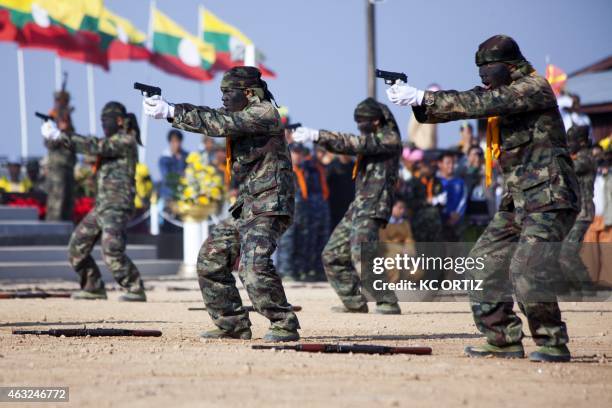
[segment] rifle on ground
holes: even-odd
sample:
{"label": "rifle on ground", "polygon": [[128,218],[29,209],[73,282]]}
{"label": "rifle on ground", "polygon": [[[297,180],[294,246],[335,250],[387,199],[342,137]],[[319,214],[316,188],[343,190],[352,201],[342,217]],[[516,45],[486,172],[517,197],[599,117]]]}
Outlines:
{"label": "rifle on ground", "polygon": [[53,121],[55,120],[52,116],[44,114],[39,112],[35,112],[35,116],[45,121]]}
{"label": "rifle on ground", "polygon": [[[206,307],[191,307],[187,309],[190,311],[207,311]],[[243,306],[244,310],[250,312],[254,312],[255,310],[253,306],[251,305],[245,305],[247,306]],[[303,310],[302,309],[302,307],[298,305],[293,305],[291,310],[295,312]]]}
{"label": "rifle on ground", "polygon": [[431,355],[433,350],[429,347],[395,347],[375,345],[363,345],[355,344],[351,345],[329,344],[314,343],[312,344],[304,344],[276,346],[260,345],[253,345],[251,349],[262,350],[292,350],[300,352],[325,353],[335,353],[374,354],[403,354],[426,355]]}
{"label": "rifle on ground", "polygon": [[46,335],[58,337],[62,336],[69,337],[84,337],[89,336],[96,337],[123,336],[146,337],[160,337],[163,332],[156,330],[136,330],[124,329],[102,328],[95,328],[91,329],[84,328],[80,329],[61,329],[39,330],[13,330],[11,334],[18,335],[25,335],[29,334],[38,335]]}
{"label": "rifle on ground", "polygon": [[377,78],[381,78],[384,79],[385,83],[388,85],[393,85],[398,79],[405,83],[407,83],[407,77],[405,73],[403,73],[387,71],[376,69],[375,74]]}
{"label": "rifle on ground", "polygon": [[162,94],[161,88],[144,84],[138,82],[134,82],[134,89],[140,90],[142,94],[143,95],[149,97],[155,95],[161,95],[161,92]]}
{"label": "rifle on ground", "polygon": [[43,299],[50,298],[70,298],[72,293],[58,293],[36,292],[0,292],[0,299],[28,299],[39,298]]}

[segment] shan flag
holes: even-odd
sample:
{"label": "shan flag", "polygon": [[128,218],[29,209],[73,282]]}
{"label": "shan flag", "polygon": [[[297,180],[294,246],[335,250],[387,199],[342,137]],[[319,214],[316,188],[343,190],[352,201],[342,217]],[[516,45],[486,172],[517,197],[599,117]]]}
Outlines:
{"label": "shan flag", "polygon": [[153,10],[153,41],[151,63],[166,72],[190,79],[204,81],[212,79],[210,70],[215,60],[215,51],[213,47],[192,35],[166,16],[157,10]]}
{"label": "shan flag", "polygon": [[[254,43],[235,27],[225,22],[206,9],[200,8],[200,20],[203,26],[201,28],[204,42],[213,45],[216,51],[216,61],[213,70],[219,70],[224,71],[236,65],[244,65],[246,46]],[[275,77],[275,73],[263,65],[261,62],[264,58],[263,54],[258,52],[256,58],[258,67],[261,71],[263,76],[271,77]]]}

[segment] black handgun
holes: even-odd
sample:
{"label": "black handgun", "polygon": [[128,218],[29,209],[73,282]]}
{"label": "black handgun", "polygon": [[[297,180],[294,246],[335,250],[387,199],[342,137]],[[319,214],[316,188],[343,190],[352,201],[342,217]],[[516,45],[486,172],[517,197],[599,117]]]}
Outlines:
{"label": "black handgun", "polygon": [[162,91],[161,92],[161,88],[144,84],[135,81],[134,85],[134,89],[140,90],[143,95],[149,97],[155,95],[161,95]]}
{"label": "black handgun", "polygon": [[384,79],[385,83],[388,85],[393,85],[398,79],[404,82],[405,83],[407,83],[407,78],[406,74],[397,72],[385,71],[377,69],[376,68],[375,74],[377,78],[381,78]]}
{"label": "black handgun", "polygon": [[302,124],[298,122],[299,123],[287,124],[285,127],[285,129],[290,130],[294,130],[302,126]]}
{"label": "black handgun", "polygon": [[35,112],[35,116],[39,118],[44,120],[45,121],[54,121],[54,119],[52,116],[46,115],[42,113],[38,112]]}

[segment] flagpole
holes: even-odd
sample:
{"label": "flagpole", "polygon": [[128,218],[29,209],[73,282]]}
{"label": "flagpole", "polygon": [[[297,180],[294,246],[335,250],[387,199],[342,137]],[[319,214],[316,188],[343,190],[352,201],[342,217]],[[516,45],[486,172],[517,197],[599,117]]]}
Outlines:
{"label": "flagpole", "polygon": [[89,129],[90,135],[95,135],[96,131],[96,124],[95,105],[94,82],[94,73],[92,64],[88,63],[86,66],[87,76],[88,101],[89,113]]}
{"label": "flagpole", "polygon": [[253,44],[247,44],[245,50],[244,65],[247,66],[256,66],[256,52],[255,45]]}
{"label": "flagpole", "polygon": [[17,51],[18,79],[19,99],[20,115],[21,137],[21,154],[23,160],[28,157],[28,135],[26,115],[26,103],[25,84],[24,65],[23,50],[19,47]]}
{"label": "flagpole", "polygon": [[56,91],[57,91],[61,90],[62,84],[61,62],[62,61],[60,57],[56,55],[54,60],[55,72],[55,85]]}
{"label": "flagpole", "polygon": [[[141,121],[140,119],[141,127],[141,139],[143,146],[139,146],[139,162],[145,163],[146,157],[146,151],[148,132],[148,118],[144,112],[144,108],[141,108]],[[148,25],[147,40],[146,45],[149,50],[152,50],[153,40],[153,14],[156,6],[155,4],[155,0],[150,0],[150,8]],[[147,64],[147,70],[149,68]]]}
{"label": "flagpole", "polygon": [[[198,7],[198,22],[197,33],[198,39],[204,42],[204,25],[203,27],[204,22],[203,15],[205,11],[204,6],[200,5]],[[201,82],[199,82],[199,99],[200,105],[204,105],[204,84]]]}

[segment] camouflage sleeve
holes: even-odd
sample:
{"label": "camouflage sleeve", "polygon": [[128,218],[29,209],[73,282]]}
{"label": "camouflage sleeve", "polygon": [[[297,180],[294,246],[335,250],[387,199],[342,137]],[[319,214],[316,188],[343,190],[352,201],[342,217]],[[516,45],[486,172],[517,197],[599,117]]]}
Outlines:
{"label": "camouflage sleeve", "polygon": [[594,163],[589,153],[582,151],[577,154],[577,155],[573,162],[574,166],[575,173],[578,175],[583,175],[596,172],[596,168]]}
{"label": "camouflage sleeve", "polygon": [[389,128],[368,135],[355,135],[347,133],[333,132],[321,130],[316,144],[334,153],[353,155],[376,155],[392,153],[397,153],[401,148],[401,142],[400,135],[395,131]]}
{"label": "camouflage sleeve", "polygon": [[100,138],[83,136],[76,134],[63,134],[63,139],[67,140],[76,153],[107,157],[121,157],[127,155],[131,150],[132,146],[135,142],[134,137],[129,134],[116,134],[110,137]]}
{"label": "camouflage sleeve", "polygon": [[238,112],[228,112],[223,109],[214,109],[204,106],[196,106],[188,104],[179,104],[175,105],[175,115],[171,123],[173,127],[188,131],[202,134],[213,137],[225,137],[229,135],[236,136],[252,134],[264,134],[273,131],[277,132],[281,130],[280,116],[274,107],[271,103],[258,103]]}
{"label": "camouflage sleeve", "polygon": [[490,90],[480,87],[476,87],[472,90],[460,92],[452,90],[432,92],[426,90],[422,106],[413,107],[414,115],[420,123],[437,123],[465,119],[485,118],[491,116],[506,115],[553,108],[557,106],[556,99],[550,87],[544,78],[537,76],[528,76],[517,80],[509,85]]}

